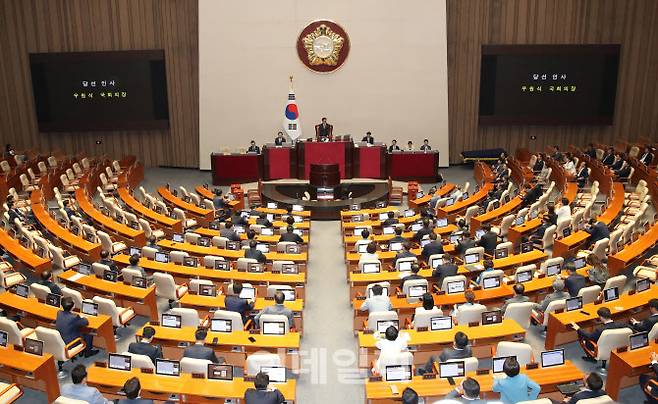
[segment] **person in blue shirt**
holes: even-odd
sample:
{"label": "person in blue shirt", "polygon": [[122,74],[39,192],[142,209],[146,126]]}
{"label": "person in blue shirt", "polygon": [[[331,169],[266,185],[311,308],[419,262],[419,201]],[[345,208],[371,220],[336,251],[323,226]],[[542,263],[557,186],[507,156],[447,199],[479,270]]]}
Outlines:
{"label": "person in blue shirt", "polygon": [[81,400],[91,404],[109,404],[113,402],[107,399],[95,388],[86,385],[87,372],[85,366],[80,364],[73,368],[71,375],[71,379],[72,383],[63,385],[61,389],[61,394],[62,396],[70,399]]}
{"label": "person in blue shirt", "polygon": [[478,284],[481,285],[483,278],[485,272],[492,271],[494,270],[494,265],[492,260],[484,260],[483,263],[484,269],[479,275],[477,281]]}
{"label": "person in blue shirt", "polygon": [[520,374],[520,363],[513,357],[508,357],[503,364],[503,371],[507,377],[494,380],[492,391],[500,393],[502,401],[506,404],[514,404],[523,401],[533,400],[537,399],[539,393],[541,388],[537,383],[532,380],[525,374]]}

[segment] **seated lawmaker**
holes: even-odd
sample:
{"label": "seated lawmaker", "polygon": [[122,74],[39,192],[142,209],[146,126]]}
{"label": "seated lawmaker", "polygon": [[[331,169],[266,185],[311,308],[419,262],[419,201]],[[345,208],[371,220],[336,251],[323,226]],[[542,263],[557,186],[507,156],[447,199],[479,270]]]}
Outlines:
{"label": "seated lawmaker", "polygon": [[50,270],[44,270],[41,274],[41,280],[37,282],[39,284],[45,286],[49,288],[51,293],[56,294],[61,296],[62,295],[61,288],[51,279],[53,278],[52,274]]}
{"label": "seated lawmaker", "polygon": [[284,306],[285,300],[285,296],[283,292],[279,290],[277,290],[274,295],[274,299],[275,303],[274,305],[264,307],[255,317],[255,323],[259,325],[259,320],[262,315],[283,315],[287,317],[290,329],[294,329],[294,318],[292,310]]}
{"label": "seated lawmaker", "polygon": [[445,254],[442,260],[442,264],[437,266],[432,273],[432,278],[438,287],[441,288],[444,279],[449,276],[453,276],[457,275],[458,270],[458,266],[453,262],[453,258],[450,254]]}
{"label": "seated lawmaker", "polygon": [[137,377],[132,377],[125,382],[122,391],[125,393],[126,397],[125,399],[120,399],[115,403],[120,404],[153,404],[153,400],[149,399],[144,399],[140,398],[141,388],[141,383]]}
{"label": "seated lawmaker", "polygon": [[102,250],[100,254],[100,258],[99,263],[105,265],[109,267],[111,271],[118,273],[119,271],[118,267],[110,257],[110,253],[106,250]]}
{"label": "seated lawmaker", "polygon": [[220,229],[220,233],[219,236],[222,237],[226,238],[230,241],[240,241],[241,238],[239,234],[234,230],[233,225],[233,221],[229,220],[224,223],[224,228]]}
{"label": "seated lawmaker", "polygon": [[567,290],[571,297],[576,297],[581,289],[586,286],[586,278],[578,273],[573,261],[570,261],[565,264],[566,269],[567,269],[569,274],[565,281],[565,286]]}
{"label": "seated lawmaker", "polygon": [[256,240],[250,240],[249,243],[249,248],[245,250],[244,257],[257,260],[260,263],[264,264],[266,261],[266,257],[261,251],[256,248],[258,244]]}
{"label": "seated lawmaker", "polygon": [[440,254],[444,254],[443,246],[436,233],[432,232],[429,235],[430,242],[424,246],[422,250],[421,255],[425,261],[428,261],[431,255]]}
{"label": "seated lawmaker", "polygon": [[253,139],[252,141],[251,139],[249,148],[247,149],[247,153],[251,153],[260,154],[260,147],[256,145],[256,143]]}
{"label": "seated lawmaker", "polygon": [[130,353],[148,356],[151,360],[154,365],[157,359],[162,359],[163,355],[162,346],[152,343],[156,332],[154,328],[150,326],[143,327],[141,338],[139,342],[133,342],[129,344],[128,351]]}
{"label": "seated lawmaker", "polygon": [[139,272],[141,277],[148,280],[150,282],[153,278],[153,276],[149,276],[143,267],[139,266],[139,263],[140,257],[138,254],[134,254],[129,257],[129,265],[125,268],[132,270],[137,271]]}
{"label": "seated lawmaker", "polygon": [[548,306],[551,302],[557,300],[567,299],[571,296],[564,289],[565,285],[562,279],[557,278],[552,282],[553,293],[549,294],[539,303],[535,303],[534,308],[537,311],[543,314]]}
{"label": "seated lawmaker", "polygon": [[359,262],[366,261],[378,260],[379,258],[378,254],[376,253],[377,247],[376,243],[375,242],[371,242],[367,245],[366,249],[366,253],[362,253],[360,256]]}
{"label": "seated lawmaker", "polygon": [[632,317],[630,321],[635,332],[649,332],[658,321],[658,299],[653,299],[649,300],[649,304],[650,316],[641,321],[639,321],[633,318]]}
{"label": "seated lawmaker", "polygon": [[285,136],[284,138],[283,132],[279,131],[277,134],[277,136],[274,141],[275,145],[280,146],[287,142]]}
{"label": "seated lawmaker", "polygon": [[77,364],[71,372],[71,383],[64,384],[61,388],[61,396],[70,399],[83,401],[90,404],[109,404],[114,402],[109,400],[108,400],[101,394],[97,388],[88,386],[86,383],[87,377],[87,372],[85,366],[81,364]]}
{"label": "seated lawmaker", "polygon": [[93,348],[93,336],[89,334],[83,334],[83,329],[89,325],[88,319],[81,317],[77,314],[72,312],[74,305],[73,299],[70,297],[63,297],[61,301],[62,310],[57,313],[55,325],[65,344],[69,344],[77,338],[81,338],[85,343],[84,357],[86,358],[96,355],[99,351]]}
{"label": "seated lawmaker", "polygon": [[647,166],[651,165],[654,157],[653,153],[651,153],[651,147],[647,145],[648,146],[645,146],[643,154],[640,156],[639,161],[646,166]]}
{"label": "seated lawmaker", "polygon": [[389,243],[394,243],[398,242],[403,243],[407,241],[402,235],[404,229],[400,226],[401,227],[396,227],[394,231],[395,232],[395,236],[389,240]]}
{"label": "seated lawmaker", "polygon": [[263,212],[259,212],[256,220],[256,224],[261,226],[268,227],[268,228],[273,227],[273,223],[267,218],[267,213]]}
{"label": "seated lawmaker", "polygon": [[225,299],[225,309],[228,311],[236,312],[242,315],[243,323],[247,322],[248,315],[251,310],[253,310],[254,305],[254,301],[246,299],[239,297],[240,293],[242,292],[243,286],[241,282],[237,281],[233,281],[232,285],[233,293],[226,296]]}
{"label": "seated lawmaker", "polygon": [[374,144],[374,138],[372,135],[370,131],[369,130],[363,138],[362,137],[362,142],[365,142],[369,144]]}
{"label": "seated lawmaker", "polygon": [[223,209],[225,209],[228,205],[228,203],[225,197],[224,198],[223,191],[218,188],[214,190],[213,205],[216,210]]}
{"label": "seated lawmaker", "polygon": [[654,404],[658,401],[658,388],[655,383],[658,379],[658,353],[654,352],[651,352],[651,359],[650,368],[654,373],[651,375],[644,374],[639,376],[639,384],[647,398],[647,401],[644,402]]}
{"label": "seated lawmaker", "polygon": [[394,151],[399,151],[400,149],[401,148],[397,145],[397,141],[398,140],[394,139],[391,141],[391,145],[388,148],[388,152],[391,153]]}
{"label": "seated lawmaker", "polygon": [[504,361],[503,370],[506,376],[505,378],[495,378],[492,388],[492,391],[500,393],[501,399],[504,403],[517,403],[523,401],[536,400],[541,389],[540,385],[535,382],[526,375],[520,373],[521,366],[515,357],[511,356]]}
{"label": "seated lawmaker", "polygon": [[407,144],[407,148],[404,150],[408,151],[412,151],[414,150],[414,146],[412,141],[410,139]]}
{"label": "seated lawmaker", "polygon": [[444,397],[447,399],[456,402],[474,404],[483,404],[488,402],[484,399],[480,399],[480,387],[479,383],[475,378],[467,377],[453,390]]}
{"label": "seated lawmaker", "polygon": [[316,135],[318,141],[328,141],[331,139],[333,126],[327,122],[327,118],[323,117],[320,124],[316,125]]}
{"label": "seated lawmaker", "polygon": [[590,351],[594,350],[594,344],[597,343],[603,331],[612,329],[629,328],[627,324],[620,322],[616,322],[611,319],[612,314],[609,308],[606,307],[602,307],[597,310],[597,314],[602,324],[600,327],[596,327],[593,331],[589,332],[582,329],[574,322],[570,323],[571,325],[577,332],[580,344],[585,348],[588,348],[585,351],[586,356],[583,356],[583,359],[589,361],[595,361],[594,357],[590,356],[588,350]]}
{"label": "seated lawmaker", "polygon": [[427,235],[432,234],[433,232],[432,228],[430,225],[430,221],[427,217],[422,220],[422,227],[414,234],[413,239],[414,241],[419,242]]}
{"label": "seated lawmaker", "polygon": [[505,300],[505,302],[501,308],[501,313],[504,314],[509,305],[515,303],[524,303],[529,301],[528,297],[524,295],[525,290],[525,286],[521,283],[515,283],[513,287],[514,292],[514,296]]}
{"label": "seated lawmaker", "polygon": [[387,218],[382,224],[383,227],[389,227],[399,223],[399,220],[395,217],[395,213],[392,211],[391,211],[387,213]]}
{"label": "seated lawmaker", "polygon": [[419,275],[419,274],[421,267],[417,263],[413,263],[411,266],[411,270],[409,275],[407,275],[401,279],[401,286],[404,290],[405,282],[413,280],[425,279],[423,277]]}
{"label": "seated lawmaker", "polygon": [[497,245],[498,237],[496,233],[491,230],[491,226],[488,222],[482,225],[482,229],[485,233],[481,236],[477,244],[485,249],[485,253],[490,254],[488,255],[493,255]]}
{"label": "seated lawmaker", "polygon": [[471,347],[469,345],[469,338],[464,332],[459,331],[454,335],[454,339],[452,347],[444,348],[439,356],[431,355],[423,368],[419,369],[419,373],[432,373],[434,364],[456,359],[465,359],[473,356]]}
{"label": "seated lawmaker", "polygon": [[600,221],[598,221],[594,218],[591,218],[588,223],[585,227],[585,231],[590,234],[589,242],[594,245],[596,242],[605,238],[609,238],[610,232],[606,224]]}
{"label": "seated lawmaker", "polygon": [[279,239],[279,242],[294,242],[298,244],[302,244],[304,242],[303,238],[296,233],[294,231],[294,227],[290,225],[288,225],[286,229],[286,233],[282,234]]}
{"label": "seated lawmaker", "polygon": [[207,335],[207,330],[204,328],[198,328],[195,333],[195,343],[185,348],[183,355],[183,357],[197,359],[208,360],[216,364],[221,363],[225,363],[223,359],[218,359],[213,349],[205,346],[205,342]]}
{"label": "seated lawmaker", "polygon": [[599,397],[606,395],[606,393],[603,389],[603,381],[600,375],[595,372],[591,372],[593,373],[586,374],[583,379],[584,383],[584,387],[580,391],[576,392],[573,396],[569,397],[564,397],[566,398],[562,401],[568,404],[575,404],[582,400]]}
{"label": "seated lawmaker", "polygon": [[403,258],[412,257],[416,258],[416,255],[410,251],[411,249],[411,243],[407,241],[407,242],[402,243],[402,248],[396,255],[393,262],[393,265],[396,265],[398,260]]}
{"label": "seated lawmaker", "polygon": [[372,296],[367,297],[360,307],[358,311],[379,312],[384,311],[388,311],[392,310],[392,306],[388,295],[383,295],[383,288],[380,284],[376,284],[371,288]]}
{"label": "seated lawmaker", "polygon": [[420,147],[420,150],[423,151],[428,151],[432,150],[430,145],[428,139],[424,139],[423,143]]}
{"label": "seated lawmaker", "polygon": [[254,378],[254,388],[247,389],[244,394],[244,400],[245,404],[282,404],[285,402],[285,398],[281,392],[277,388],[268,389],[269,381],[268,373],[260,372]]}

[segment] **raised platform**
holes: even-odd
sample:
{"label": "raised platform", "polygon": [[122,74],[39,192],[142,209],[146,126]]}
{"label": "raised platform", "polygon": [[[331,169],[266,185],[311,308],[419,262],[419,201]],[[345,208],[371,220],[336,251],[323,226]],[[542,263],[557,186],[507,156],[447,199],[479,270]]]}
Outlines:
{"label": "raised platform", "polygon": [[308,182],[292,181],[278,181],[273,182],[263,182],[262,189],[263,202],[277,202],[280,207],[287,208],[295,204],[303,206],[305,210],[311,211],[311,220],[339,220],[341,211],[347,209],[353,204],[358,204],[364,208],[374,207],[378,201],[388,201],[389,190],[387,181],[370,180],[366,181],[342,181],[334,200],[303,200],[305,192],[312,195],[312,188]]}

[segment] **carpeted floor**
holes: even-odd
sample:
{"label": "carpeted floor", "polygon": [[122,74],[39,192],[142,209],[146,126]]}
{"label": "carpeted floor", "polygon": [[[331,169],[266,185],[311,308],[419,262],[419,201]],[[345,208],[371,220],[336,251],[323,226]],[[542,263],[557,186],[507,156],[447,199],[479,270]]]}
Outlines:
{"label": "carpeted floor", "polygon": [[[347,282],[340,228],[338,221],[313,221],[312,234],[309,250],[309,267],[306,294],[306,304],[303,316],[305,333],[302,340],[301,359],[301,373],[298,378],[297,403],[323,403],[360,404],[364,402],[364,375],[359,374],[357,366],[357,341],[352,332],[352,309],[349,303],[349,290]],[[210,173],[189,169],[154,168],[146,170],[143,185],[148,192],[153,192],[157,186],[168,182],[173,187],[183,186],[190,191],[197,185],[211,182]],[[442,171],[447,181],[457,183],[473,181],[471,166],[456,166]],[[585,372],[594,371],[595,365],[581,360],[582,351],[576,342],[565,346],[566,356]],[[119,332],[121,337],[118,343],[119,352],[127,349],[127,345],[134,340],[135,330],[144,324],[145,318],[140,318],[129,327]],[[537,358],[543,349],[543,339],[536,327],[531,327],[526,336],[526,342],[532,345]],[[623,390],[620,403],[642,403],[644,397],[638,386]],[[27,389],[20,403],[46,403],[45,397],[42,393]],[[102,351],[97,357],[84,360],[89,365],[95,360],[104,360],[106,354]],[[489,360],[483,360],[480,367],[490,367]],[[159,301],[160,311],[165,310],[166,302]],[[430,184],[424,184],[423,189],[429,189]]]}

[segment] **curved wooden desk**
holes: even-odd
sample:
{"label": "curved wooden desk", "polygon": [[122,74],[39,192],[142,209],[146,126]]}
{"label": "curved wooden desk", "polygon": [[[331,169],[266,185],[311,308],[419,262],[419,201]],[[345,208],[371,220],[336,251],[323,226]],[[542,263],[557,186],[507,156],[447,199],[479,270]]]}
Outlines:
{"label": "curved wooden desk", "polygon": [[485,183],[477,192],[471,195],[466,199],[455,202],[453,205],[439,208],[437,212],[437,216],[442,218],[447,217],[450,221],[454,221],[457,216],[464,213],[470,206],[473,206],[483,200],[493,188],[493,183]]}
{"label": "curved wooden desk", "polygon": [[3,249],[5,251],[15,259],[21,263],[27,268],[39,274],[46,270],[50,270],[52,266],[51,260],[39,256],[33,252],[33,251],[22,246],[19,241],[11,237],[2,229],[0,229],[0,245]]}
{"label": "curved wooden desk", "polygon": [[27,387],[45,392],[49,402],[56,400],[60,395],[59,383],[57,378],[55,361],[51,354],[45,353],[41,356],[33,355],[22,351],[15,350],[11,344],[6,347],[0,347],[0,378],[16,383],[23,387]]}
{"label": "curved wooden desk", "polygon": [[[160,240],[157,245],[170,250],[176,250],[188,252],[190,255],[199,256],[211,255],[220,256],[228,259],[235,260],[244,256],[244,250],[228,250],[215,247],[206,247],[185,243],[177,243],[170,240]],[[308,253],[290,254],[270,252],[265,255],[268,261],[281,260],[287,260],[297,262],[308,262]]]}
{"label": "curved wooden desk", "polygon": [[519,208],[523,199],[522,195],[518,195],[507,203],[502,205],[497,208],[485,213],[471,218],[470,227],[471,235],[475,235],[476,231],[481,228],[483,224],[494,221],[510,214]]}
{"label": "curved wooden desk", "polygon": [[167,203],[172,206],[182,209],[190,219],[195,219],[199,225],[206,226],[214,219],[214,210],[201,208],[191,203],[186,202],[173,194],[170,190],[163,186],[157,189],[158,193],[163,199]]}
{"label": "curved wooden desk", "polygon": [[408,205],[410,209],[417,209],[421,206],[429,203],[432,198],[435,197],[441,198],[451,193],[455,188],[455,184],[450,183],[446,183],[440,188],[432,195],[424,195],[423,197],[412,200],[408,200]]}
{"label": "curved wooden desk", "polygon": [[121,200],[137,215],[147,220],[157,228],[162,229],[169,237],[174,233],[183,233],[183,228],[181,220],[175,219],[158,213],[148,208],[135,199],[126,187],[122,187],[117,190]]}

